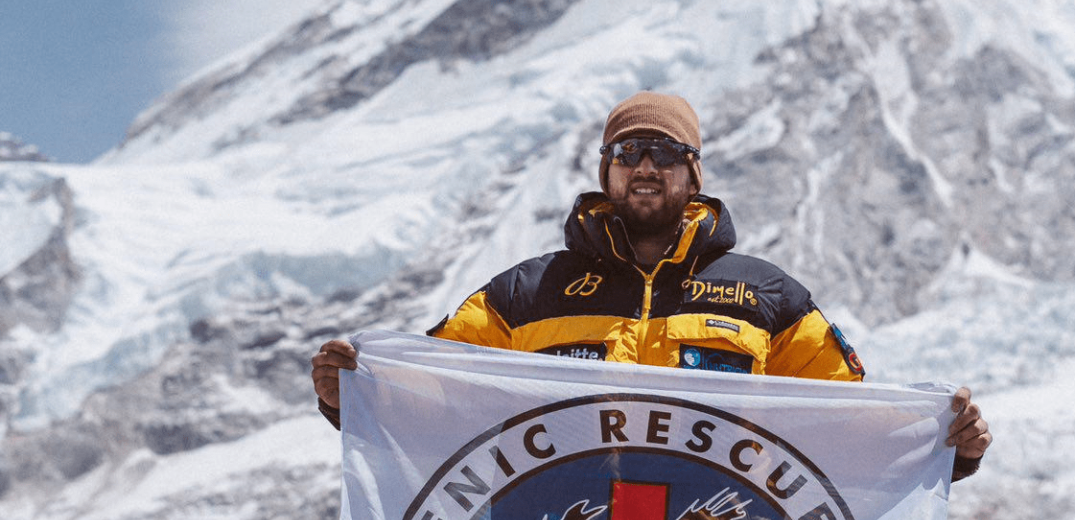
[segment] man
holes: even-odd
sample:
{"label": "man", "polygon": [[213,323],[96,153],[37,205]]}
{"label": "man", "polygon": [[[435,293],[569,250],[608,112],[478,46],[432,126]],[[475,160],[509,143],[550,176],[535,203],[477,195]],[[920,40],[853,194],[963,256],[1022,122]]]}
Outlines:
{"label": "man", "polygon": [[[729,252],[735,244],[735,233],[728,210],[720,200],[701,195],[700,131],[697,115],[683,98],[643,91],[618,104],[609,115],[604,130],[599,177],[603,193],[580,194],[565,225],[567,249],[524,261],[498,276],[464,302],[455,314],[429,331],[432,336],[491,347],[648,365],[861,382],[864,368],[840,332],[826,321],[803,286],[769,262]],[[957,447],[954,480],[973,474],[992,437],[967,388],[959,389],[951,405],[958,414],[950,429],[949,445]],[[338,368],[356,369],[356,350],[346,341],[330,341],[312,358],[312,375],[322,411],[338,429]]]}

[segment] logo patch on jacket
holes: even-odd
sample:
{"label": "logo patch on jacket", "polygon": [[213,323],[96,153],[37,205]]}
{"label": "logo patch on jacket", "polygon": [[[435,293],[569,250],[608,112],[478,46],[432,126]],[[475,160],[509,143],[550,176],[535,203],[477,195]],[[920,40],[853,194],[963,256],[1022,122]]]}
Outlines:
{"label": "logo patch on jacket", "polygon": [[718,280],[719,281],[711,281],[686,280],[682,285],[686,292],[685,300],[691,302],[706,302],[718,304],[729,304],[751,308],[758,307],[757,288],[742,282]]}
{"label": "logo patch on jacket", "polygon": [[830,324],[830,328],[837,342],[841,349],[845,362],[852,373],[862,376],[866,375],[863,364],[842,332],[835,324]]}
{"label": "logo patch on jacket", "polygon": [[565,288],[564,293],[567,296],[576,296],[587,297],[595,293],[598,289],[603,280],[602,276],[587,272],[584,276],[574,281]]}
{"label": "logo patch on jacket", "polygon": [[721,328],[733,331],[737,333],[741,331],[739,325],[727,321],[716,319],[706,319],[706,327],[712,327]]}
{"label": "logo patch on jacket", "polygon": [[721,350],[684,344],[679,347],[680,363],[680,368],[695,369],[747,374],[752,373],[754,359],[751,355]]}
{"label": "logo patch on jacket", "polygon": [[564,357],[593,360],[605,360],[608,350],[605,344],[600,343],[598,344],[584,344],[562,345],[544,348],[537,351],[539,353]]}

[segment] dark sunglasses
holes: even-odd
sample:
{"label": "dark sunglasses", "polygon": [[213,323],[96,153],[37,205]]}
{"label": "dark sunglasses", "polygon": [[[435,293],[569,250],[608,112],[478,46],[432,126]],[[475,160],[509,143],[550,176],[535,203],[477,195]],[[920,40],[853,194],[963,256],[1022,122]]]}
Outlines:
{"label": "dark sunglasses", "polygon": [[630,167],[634,167],[641,162],[643,155],[648,153],[656,166],[665,167],[675,164],[689,164],[691,159],[690,154],[693,154],[694,158],[700,158],[700,150],[691,146],[676,141],[670,138],[630,138],[608,145],[603,145],[599,150],[602,155],[610,154],[610,163]]}

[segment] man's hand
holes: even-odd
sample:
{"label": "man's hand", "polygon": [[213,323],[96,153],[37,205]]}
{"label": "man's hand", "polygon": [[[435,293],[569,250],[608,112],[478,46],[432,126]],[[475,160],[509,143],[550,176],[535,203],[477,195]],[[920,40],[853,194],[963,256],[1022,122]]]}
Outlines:
{"label": "man's hand", "polygon": [[946,445],[956,447],[957,456],[969,459],[981,458],[992,441],[992,436],[989,432],[987,422],[982,418],[979,407],[971,402],[971,391],[965,387],[961,387],[955,394],[952,401],[952,409],[957,415],[949,429],[949,436],[946,441]]}
{"label": "man's hand", "polygon": [[357,351],[349,342],[340,340],[332,340],[322,345],[319,352],[312,357],[312,377],[316,393],[324,402],[334,408],[340,408],[339,393],[339,369],[353,370],[357,368]]}

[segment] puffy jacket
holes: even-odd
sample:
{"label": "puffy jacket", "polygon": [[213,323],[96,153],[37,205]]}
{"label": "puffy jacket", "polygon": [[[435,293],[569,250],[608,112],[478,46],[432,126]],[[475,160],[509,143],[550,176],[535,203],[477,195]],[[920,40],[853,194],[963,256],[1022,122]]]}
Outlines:
{"label": "puffy jacket", "polygon": [[762,260],[729,252],[737,239],[728,210],[720,200],[700,195],[685,209],[685,224],[674,252],[649,269],[635,265],[623,222],[612,213],[612,205],[602,193],[581,194],[565,225],[567,249],[522,262],[499,275],[465,301],[455,314],[428,332],[437,337],[493,347],[626,363],[837,380],[861,380],[865,372],[854,352],[836,328],[828,324],[812,301],[807,290],[782,270]]}
{"label": "puffy jacket", "polygon": [[[862,364],[837,328],[827,323],[803,286],[769,262],[728,252],[735,245],[735,232],[728,211],[720,200],[699,195],[687,208],[681,238],[672,254],[649,269],[635,266],[623,223],[611,212],[612,206],[603,194],[581,194],[565,226],[567,249],[523,262],[493,278],[491,282],[468,298],[455,314],[429,331],[432,336],[487,346],[558,355],[675,367],[838,380],[861,381],[864,375]],[[955,458],[953,482],[977,472],[981,459]],[[320,412],[339,430],[340,411],[318,398]]]}

